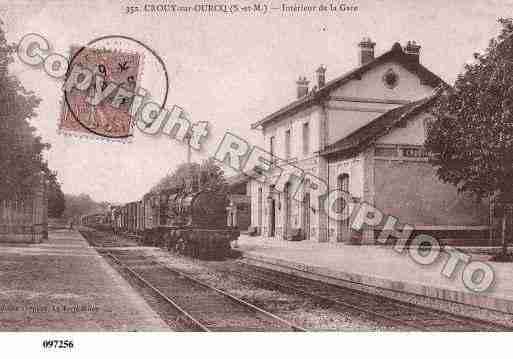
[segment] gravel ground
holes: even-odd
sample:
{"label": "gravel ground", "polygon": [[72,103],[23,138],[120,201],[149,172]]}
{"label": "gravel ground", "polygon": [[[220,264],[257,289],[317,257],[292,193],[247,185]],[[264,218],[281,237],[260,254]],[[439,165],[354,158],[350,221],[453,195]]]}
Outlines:
{"label": "gravel ground", "polygon": [[126,236],[119,234],[115,234],[111,232],[100,231],[85,227],[80,227],[79,231],[91,246],[106,247],[134,247],[139,245],[134,238],[130,238]]}
{"label": "gravel ground", "polygon": [[180,270],[217,288],[221,289],[264,309],[308,330],[317,331],[327,330],[348,331],[386,331],[397,330],[397,328],[391,327],[365,314],[352,311],[341,312],[340,310],[306,297],[258,287],[250,281],[243,281],[240,277],[227,275],[217,270],[235,269],[237,265],[231,260],[220,262],[207,262],[175,255],[171,253],[156,248],[144,250],[146,254],[152,255],[161,263]]}
{"label": "gravel ground", "polygon": [[135,278],[127,273],[116,263],[109,258],[106,258],[112,267],[116,269],[121,276],[131,285],[146,302],[159,316],[168,326],[169,330],[182,332],[185,331],[190,331],[187,321],[184,323],[179,312],[168,304],[157,297],[156,297],[154,292]]}
{"label": "gravel ground", "polygon": [[354,283],[348,283],[347,287],[374,294],[425,307],[452,313],[468,317],[494,322],[513,327],[513,315],[506,313],[473,306],[471,306],[459,303],[446,301],[430,297],[426,297],[418,295],[365,286]]}
{"label": "gravel ground", "polygon": [[373,294],[424,307],[451,313],[463,316],[487,321],[494,322],[513,327],[513,315],[503,312],[467,305],[460,303],[437,299],[432,297],[423,296],[409,293],[396,291],[364,285],[353,282],[345,282],[344,287],[357,290],[371,294]]}
{"label": "gravel ground", "polygon": [[[235,261],[209,262],[178,256],[166,251],[154,248],[130,248],[154,256],[161,262],[190,274],[197,278],[218,288],[223,289],[235,295],[310,330],[374,331],[391,330],[398,330],[366,315],[349,310],[341,313],[340,308],[336,309],[303,296],[262,288],[249,280],[246,281],[237,276],[226,275],[218,270],[237,269]],[[487,320],[513,326],[513,316],[506,313],[489,310],[412,294],[371,287],[348,282],[346,287],[426,307],[449,312],[479,319]]]}

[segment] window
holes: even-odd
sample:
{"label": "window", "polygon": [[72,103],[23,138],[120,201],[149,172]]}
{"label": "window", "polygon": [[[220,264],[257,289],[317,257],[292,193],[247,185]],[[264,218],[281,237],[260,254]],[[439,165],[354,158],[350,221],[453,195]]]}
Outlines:
{"label": "window", "polygon": [[290,144],[291,136],[291,131],[289,128],[285,133],[285,158],[288,159],[290,158],[290,150],[291,142]]}
{"label": "window", "polygon": [[309,123],[307,122],[303,124],[303,154],[306,155],[309,153],[310,149],[310,138]]}
{"label": "window", "polygon": [[396,72],[392,69],[388,69],[383,76],[383,82],[387,88],[392,89],[396,87],[398,83],[399,79],[399,77]]}
{"label": "window", "polygon": [[275,138],[276,137],[272,136],[270,138],[270,149],[269,151],[271,155],[271,161],[274,162],[275,162],[275,157],[274,159],[275,153]]}
{"label": "window", "polygon": [[429,131],[433,125],[435,123],[436,119],[432,117],[425,117],[423,121],[424,133],[426,138],[428,137]]}
{"label": "window", "polygon": [[262,189],[260,186],[258,189],[258,197],[257,202],[258,200],[257,215],[257,220],[258,230],[258,234],[261,235],[262,222],[263,206],[263,198]]}

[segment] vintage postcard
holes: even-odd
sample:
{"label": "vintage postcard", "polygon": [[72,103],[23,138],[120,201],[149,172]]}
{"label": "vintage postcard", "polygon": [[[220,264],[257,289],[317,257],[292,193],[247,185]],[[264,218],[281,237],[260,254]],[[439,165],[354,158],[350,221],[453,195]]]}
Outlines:
{"label": "vintage postcard", "polygon": [[[195,355],[304,356],[332,355],[335,349],[359,356],[400,355],[393,348],[408,346],[407,354],[418,356],[448,355],[446,345],[458,355],[483,357],[490,345],[451,347],[454,333],[480,332],[484,340],[506,340],[513,324],[513,1],[479,1],[350,0],[225,2],[0,0],[0,335],[0,342],[11,343],[14,351],[85,353],[88,349],[139,358],[149,346],[182,357],[195,347]],[[419,348],[433,342],[446,344],[423,350]],[[32,332],[31,344],[25,344],[25,332]],[[194,332],[223,332],[214,337]]]}

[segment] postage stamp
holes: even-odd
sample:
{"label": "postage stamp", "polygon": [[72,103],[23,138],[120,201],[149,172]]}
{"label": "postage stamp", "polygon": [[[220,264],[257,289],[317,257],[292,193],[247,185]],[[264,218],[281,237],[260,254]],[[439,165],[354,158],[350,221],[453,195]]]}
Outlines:
{"label": "postage stamp", "polygon": [[[71,61],[70,66],[81,66],[91,71],[94,75],[90,87],[84,91],[74,88],[68,91],[64,89],[63,99],[62,103],[63,107],[59,121],[59,130],[67,133],[84,134],[92,134],[109,138],[126,138],[132,135],[132,125],[131,112],[132,98],[128,97],[122,98],[117,106],[113,106],[113,98],[119,92],[106,90],[114,86],[125,90],[129,93],[133,93],[140,81],[141,65],[141,57],[138,53],[101,48],[79,47],[71,47]],[[90,100],[98,96],[98,92],[107,91],[103,100],[98,103]]]}

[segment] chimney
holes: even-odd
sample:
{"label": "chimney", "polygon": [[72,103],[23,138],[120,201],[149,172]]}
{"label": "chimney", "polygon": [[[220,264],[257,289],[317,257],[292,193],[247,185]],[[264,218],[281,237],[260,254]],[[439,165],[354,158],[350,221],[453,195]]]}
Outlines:
{"label": "chimney", "polygon": [[366,37],[362,39],[362,40],[358,45],[360,49],[360,65],[364,65],[369,62],[373,60],[374,60],[374,48],[376,43],[371,41],[370,37]]}
{"label": "chimney", "polygon": [[317,80],[317,85],[319,89],[325,86],[326,80],[325,76],[326,74],[326,67],[322,65],[320,65],[320,67],[316,70]]}
{"label": "chimney", "polygon": [[297,88],[297,97],[298,99],[303,97],[307,95],[308,93],[308,89],[309,81],[305,78],[307,77],[301,77],[301,75],[297,81],[296,80]]}
{"label": "chimney", "polygon": [[409,55],[410,55],[413,61],[418,62],[419,62],[420,48],[422,47],[419,45],[414,41],[408,41],[406,47],[404,48],[404,52]]}

